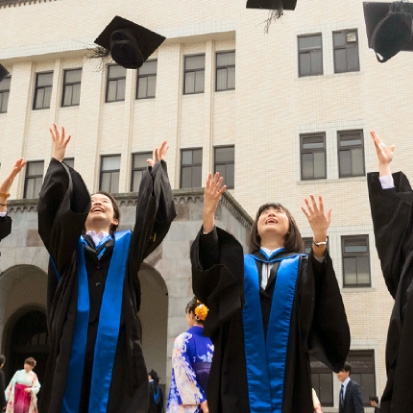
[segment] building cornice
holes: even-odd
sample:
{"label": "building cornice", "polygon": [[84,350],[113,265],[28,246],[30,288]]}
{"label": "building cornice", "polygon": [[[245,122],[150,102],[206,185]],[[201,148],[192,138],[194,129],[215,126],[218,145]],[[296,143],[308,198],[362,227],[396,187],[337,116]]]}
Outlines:
{"label": "building cornice", "polygon": [[58,0],[0,0],[0,8],[11,7],[22,6],[34,4],[38,3],[42,3],[56,1]]}

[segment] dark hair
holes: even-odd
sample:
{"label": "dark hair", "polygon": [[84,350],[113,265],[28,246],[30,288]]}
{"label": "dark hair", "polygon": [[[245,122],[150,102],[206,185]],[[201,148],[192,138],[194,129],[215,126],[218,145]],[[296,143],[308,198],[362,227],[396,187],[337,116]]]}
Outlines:
{"label": "dark hair", "polygon": [[120,214],[120,209],[114,197],[109,193],[105,191],[98,191],[91,195],[100,194],[105,196],[110,199],[114,212],[114,218],[116,218],[118,222],[118,224],[114,225],[116,224],[111,225],[110,232],[112,236],[116,231],[118,227],[120,221],[120,217],[121,213]]}
{"label": "dark hair", "polygon": [[195,309],[198,304],[197,302],[197,298],[195,297],[188,302],[186,306],[185,311],[186,314],[190,313],[194,313]]}
{"label": "dark hair", "polygon": [[0,365],[1,367],[4,363],[5,365],[6,359],[6,357],[2,354],[0,354]]}
{"label": "dark hair", "polygon": [[33,357],[29,357],[25,359],[24,364],[28,364],[32,366],[33,368],[35,367],[37,363],[35,359]]}
{"label": "dark hair", "polygon": [[259,207],[254,221],[250,233],[248,242],[249,252],[252,253],[259,251],[261,244],[261,239],[258,233],[258,220],[262,213],[266,210],[270,208],[278,209],[282,211],[287,215],[289,222],[289,227],[288,232],[285,237],[284,247],[286,252],[301,252],[304,250],[304,246],[300,231],[299,230],[295,220],[289,211],[282,205],[278,203],[266,203]]}
{"label": "dark hair", "polygon": [[379,400],[377,396],[369,396],[369,401],[375,401],[373,402],[379,403]]}
{"label": "dark hair", "polygon": [[346,362],[345,362],[342,369],[340,370],[342,371],[349,372],[350,375],[351,373],[351,371],[352,367],[350,363]]}
{"label": "dark hair", "polygon": [[196,322],[199,324],[203,325],[207,316],[208,312],[208,309],[205,304],[201,303],[195,296],[194,298],[190,300],[186,306],[186,310],[185,310],[187,314],[193,313],[195,317]]}

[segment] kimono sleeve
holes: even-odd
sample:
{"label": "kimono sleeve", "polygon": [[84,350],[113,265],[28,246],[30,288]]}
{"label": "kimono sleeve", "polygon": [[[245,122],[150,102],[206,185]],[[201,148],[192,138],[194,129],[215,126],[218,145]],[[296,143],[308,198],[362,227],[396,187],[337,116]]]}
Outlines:
{"label": "kimono sleeve", "polygon": [[55,159],[52,159],[47,170],[39,196],[38,207],[38,231],[59,272],[61,272],[71,257],[78,241],[79,237],[83,230],[85,221],[90,208],[90,196],[84,183],[80,175],[73,169]]}
{"label": "kimono sleeve", "polygon": [[[315,356],[335,372],[340,371],[346,360],[349,352],[351,339],[349,326],[344,305],[333,267],[331,258],[327,250],[324,262],[320,263],[314,257],[311,251],[307,266],[307,278],[310,283],[314,282],[314,309],[312,322],[309,339],[309,345],[310,349]],[[311,291],[311,288],[305,288],[306,291]]]}
{"label": "kimono sleeve", "polygon": [[244,301],[244,267],[243,250],[241,244],[231,235],[220,228],[216,228],[218,237],[216,248],[220,251],[217,255],[217,262],[212,264],[210,268],[204,268],[201,258],[201,252],[202,244],[200,240],[202,233],[200,232],[191,247],[192,280],[193,292],[198,299],[209,307],[208,317],[206,318],[204,328],[205,334],[210,336],[223,322],[227,321],[234,312],[242,308]]}
{"label": "kimono sleeve", "polygon": [[412,213],[413,193],[406,177],[401,171],[393,175],[395,186],[393,189],[382,189],[381,186],[378,173],[368,173],[368,183],[369,197],[375,237],[376,247],[381,264],[384,278],[388,289],[391,295],[395,298],[400,276],[408,254],[412,251],[413,244],[412,229]]}

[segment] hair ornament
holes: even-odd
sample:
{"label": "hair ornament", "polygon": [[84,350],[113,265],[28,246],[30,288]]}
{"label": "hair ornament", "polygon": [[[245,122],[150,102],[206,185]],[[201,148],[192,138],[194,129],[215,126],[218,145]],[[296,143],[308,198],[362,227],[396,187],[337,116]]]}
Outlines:
{"label": "hair ornament", "polygon": [[206,318],[209,310],[208,307],[203,304],[198,300],[197,301],[197,306],[196,306],[194,311],[195,315],[195,319],[198,321],[205,321]]}

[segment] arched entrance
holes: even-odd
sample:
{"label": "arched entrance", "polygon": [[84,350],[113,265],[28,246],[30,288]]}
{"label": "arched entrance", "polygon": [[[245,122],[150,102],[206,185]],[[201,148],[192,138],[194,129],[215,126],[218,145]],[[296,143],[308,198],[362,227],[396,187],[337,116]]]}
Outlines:
{"label": "arched entrance", "polygon": [[6,355],[7,361],[5,367],[6,381],[10,380],[15,371],[23,368],[24,360],[28,357],[33,357],[37,360],[37,365],[34,370],[37,374],[41,384],[43,379],[48,355],[48,346],[47,321],[44,311],[37,309],[24,308],[10,318],[7,328],[8,333],[7,336]]}

